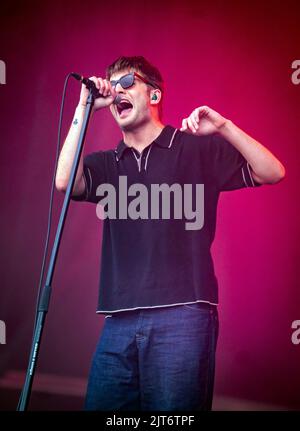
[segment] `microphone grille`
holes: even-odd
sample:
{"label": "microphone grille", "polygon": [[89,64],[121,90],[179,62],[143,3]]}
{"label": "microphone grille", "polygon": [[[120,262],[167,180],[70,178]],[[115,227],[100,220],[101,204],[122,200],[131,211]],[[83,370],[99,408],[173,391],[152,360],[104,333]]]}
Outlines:
{"label": "microphone grille", "polygon": [[117,105],[121,100],[123,98],[119,95],[118,94],[115,98],[113,103]]}

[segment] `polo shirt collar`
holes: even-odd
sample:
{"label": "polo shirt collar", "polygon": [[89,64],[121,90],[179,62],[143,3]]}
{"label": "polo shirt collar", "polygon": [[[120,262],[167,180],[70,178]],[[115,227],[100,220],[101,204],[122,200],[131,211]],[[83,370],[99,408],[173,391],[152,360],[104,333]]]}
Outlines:
{"label": "polo shirt collar", "polygon": [[[165,148],[169,148],[170,143],[172,138],[174,134],[175,129],[171,126],[170,125],[166,125],[158,136],[153,142],[154,143],[161,147]],[[125,150],[130,148],[129,145],[128,147],[122,139],[115,150],[114,150],[116,154],[118,160],[120,160],[121,159],[123,155]]]}

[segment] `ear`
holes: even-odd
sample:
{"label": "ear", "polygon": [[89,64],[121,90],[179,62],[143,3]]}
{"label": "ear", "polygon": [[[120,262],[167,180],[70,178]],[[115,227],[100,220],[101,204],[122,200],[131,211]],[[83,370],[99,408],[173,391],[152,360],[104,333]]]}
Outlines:
{"label": "ear", "polygon": [[155,90],[151,91],[150,96],[150,104],[152,105],[156,105],[160,102],[161,98],[161,91],[158,89],[153,89]]}

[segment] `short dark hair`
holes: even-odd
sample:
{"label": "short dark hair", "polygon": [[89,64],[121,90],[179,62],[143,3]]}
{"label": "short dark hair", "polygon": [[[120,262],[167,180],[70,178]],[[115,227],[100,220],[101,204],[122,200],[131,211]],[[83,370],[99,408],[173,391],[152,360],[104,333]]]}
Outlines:
{"label": "short dark hair", "polygon": [[114,73],[124,70],[129,69],[133,69],[138,72],[144,77],[155,87],[161,90],[162,96],[161,101],[159,104],[159,112],[160,118],[162,115],[162,100],[164,92],[164,82],[161,74],[159,70],[142,56],[133,56],[129,57],[121,56],[106,68],[106,78],[109,80]]}

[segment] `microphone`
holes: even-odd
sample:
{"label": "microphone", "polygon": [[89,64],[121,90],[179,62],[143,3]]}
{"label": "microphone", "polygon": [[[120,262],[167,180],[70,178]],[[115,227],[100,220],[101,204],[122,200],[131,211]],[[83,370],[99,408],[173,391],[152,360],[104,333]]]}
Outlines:
{"label": "microphone", "polygon": [[[99,91],[96,86],[94,82],[91,80],[82,76],[79,74],[72,72],[71,75],[73,77],[77,80],[82,82],[87,88],[87,89],[91,90],[92,94],[95,99],[97,98],[104,97],[103,95],[99,93]],[[121,96],[119,95],[117,95],[112,103],[117,104],[120,102],[121,98]]]}

